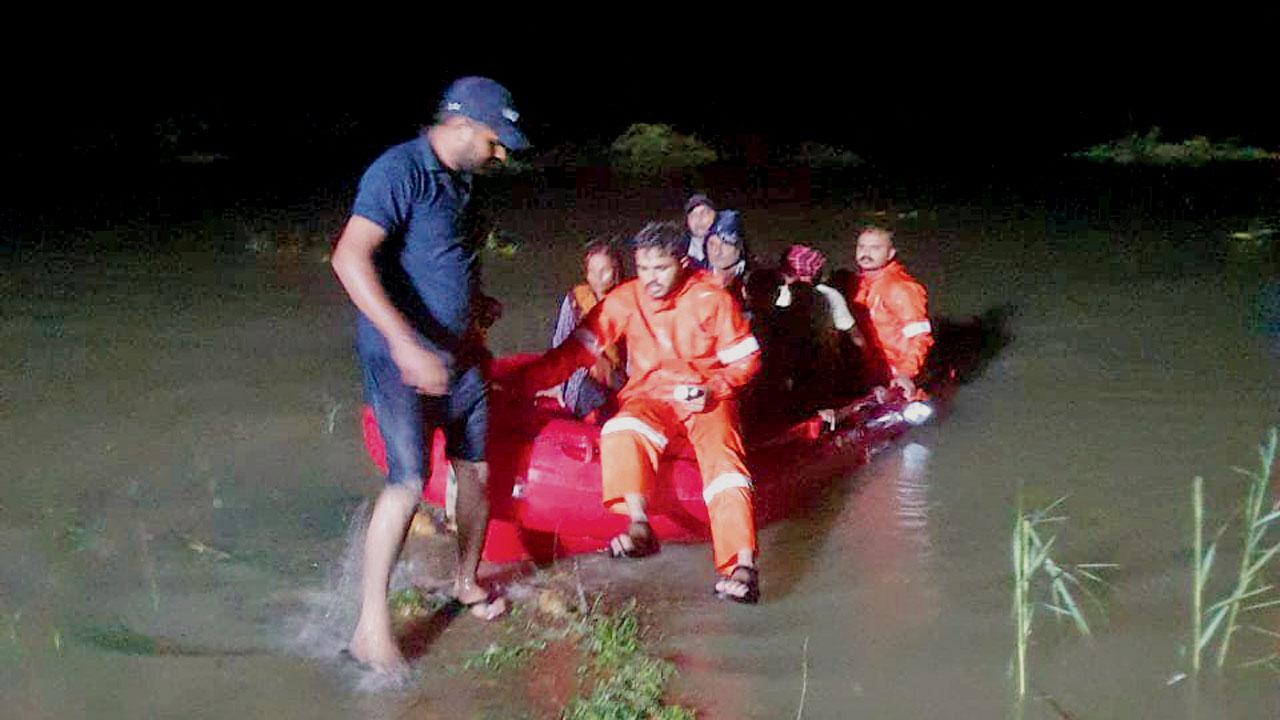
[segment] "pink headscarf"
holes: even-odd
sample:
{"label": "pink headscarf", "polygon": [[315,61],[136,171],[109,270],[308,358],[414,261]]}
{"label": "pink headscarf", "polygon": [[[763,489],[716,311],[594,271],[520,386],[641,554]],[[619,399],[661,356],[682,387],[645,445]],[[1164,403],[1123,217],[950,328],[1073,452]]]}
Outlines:
{"label": "pink headscarf", "polygon": [[791,246],[787,252],[786,261],[788,274],[794,276],[802,282],[813,282],[825,264],[826,258],[820,251],[803,245],[796,244]]}

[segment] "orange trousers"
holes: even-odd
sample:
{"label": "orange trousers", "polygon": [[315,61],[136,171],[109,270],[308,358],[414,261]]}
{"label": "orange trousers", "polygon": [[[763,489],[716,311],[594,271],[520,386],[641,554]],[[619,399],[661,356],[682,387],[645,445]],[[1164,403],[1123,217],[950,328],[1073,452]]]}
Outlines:
{"label": "orange trousers", "polygon": [[647,496],[658,476],[658,465],[670,439],[686,435],[693,447],[702,477],[704,501],[708,509],[715,567],[718,573],[726,575],[734,569],[739,550],[757,551],[751,482],[737,420],[736,403],[732,400],[716,402],[710,410],[681,417],[674,402],[637,398],[626,400],[615,416],[603,425],[600,439],[604,505],[613,512],[626,513],[625,495],[634,493]]}

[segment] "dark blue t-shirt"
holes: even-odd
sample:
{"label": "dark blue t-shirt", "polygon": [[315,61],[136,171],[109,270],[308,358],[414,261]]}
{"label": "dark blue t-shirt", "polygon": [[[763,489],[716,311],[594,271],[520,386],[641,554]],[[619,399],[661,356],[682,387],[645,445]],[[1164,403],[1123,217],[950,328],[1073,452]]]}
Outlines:
{"label": "dark blue t-shirt", "polygon": [[[352,212],[381,226],[388,234],[374,258],[381,281],[393,304],[419,332],[426,345],[442,354],[455,372],[462,368],[453,367],[469,325],[476,270],[476,244],[470,236],[464,214],[471,190],[471,175],[451,171],[441,164],[424,135],[389,149],[368,168],[360,182]],[[357,342],[365,349],[386,349],[385,339],[361,312],[357,325]]]}

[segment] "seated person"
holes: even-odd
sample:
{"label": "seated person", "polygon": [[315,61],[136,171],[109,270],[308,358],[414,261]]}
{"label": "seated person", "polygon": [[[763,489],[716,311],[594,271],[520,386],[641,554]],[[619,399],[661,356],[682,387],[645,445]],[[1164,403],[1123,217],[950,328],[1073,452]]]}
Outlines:
{"label": "seated person", "polygon": [[819,250],[798,244],[791,246],[783,256],[782,271],[784,285],[779,288],[776,304],[784,309],[791,304],[793,295],[801,288],[808,288],[822,296],[827,322],[817,330],[822,338],[821,347],[830,355],[829,363],[836,375],[830,388],[832,392],[842,395],[860,394],[864,389],[863,347],[865,343],[845,298],[841,292],[825,282],[826,258]]}
{"label": "seated person", "polygon": [[647,497],[660,480],[660,467],[669,439],[684,435],[691,443],[701,472],[711,532],[716,595],[729,600],[754,604],[759,597],[752,484],[738,423],[737,396],[759,370],[758,345],[736,301],[705,273],[688,271],[686,235],[675,223],[650,223],[633,238],[637,278],[620,285],[587,314],[569,339],[523,369],[511,383],[518,395],[558,383],[576,368],[593,364],[603,348],[625,339],[629,377],[619,396],[621,408],[602,428],[600,439],[602,496],[606,508],[630,517],[628,529],[610,542],[611,555],[621,558],[644,557],[659,549],[646,513]]}
{"label": "seated person", "polygon": [[829,327],[829,316],[824,298],[808,284],[796,283],[792,287],[789,303],[784,307],[772,306],[759,324],[763,367],[760,379],[752,389],[749,410],[753,434],[768,435],[779,426],[792,424],[811,416],[819,408],[832,406],[840,373],[835,334]]}
{"label": "seated person", "polygon": [[[556,398],[562,406],[577,417],[593,422],[604,419],[611,414],[615,394],[626,382],[623,350],[616,346],[606,347],[590,368],[579,368],[562,384],[543,394]],[[584,281],[574,286],[564,297],[561,303],[550,347],[557,347],[570,337],[583,317],[622,279],[622,263],[615,243],[608,239],[596,239],[586,246],[583,259]]]}
{"label": "seated person", "polygon": [[687,254],[694,268],[707,269],[708,265],[705,248],[705,241],[711,227],[717,216],[717,209],[707,195],[700,193],[692,195],[685,203],[685,228],[687,232],[688,250]]}
{"label": "seated person", "polygon": [[733,295],[741,304],[745,304],[744,278],[747,266],[745,244],[739,214],[732,210],[719,211],[707,235],[705,247],[708,269],[713,278]]}
{"label": "seated person", "polygon": [[886,228],[870,226],[857,236],[855,258],[858,270],[851,289],[855,317],[866,340],[867,360],[874,384],[890,390],[899,390],[905,397],[920,399],[927,395],[915,385],[933,343],[932,326],[929,319],[927,289],[906,271],[897,255],[893,232]]}
{"label": "seated person", "polygon": [[807,283],[824,296],[830,312],[831,324],[837,331],[850,333],[860,345],[861,341],[854,318],[842,293],[824,282],[826,258],[820,251],[803,245],[796,244],[791,246],[784,255],[782,272],[784,284],[780,289],[777,303],[778,307],[787,307],[791,301],[790,285],[797,282]]}

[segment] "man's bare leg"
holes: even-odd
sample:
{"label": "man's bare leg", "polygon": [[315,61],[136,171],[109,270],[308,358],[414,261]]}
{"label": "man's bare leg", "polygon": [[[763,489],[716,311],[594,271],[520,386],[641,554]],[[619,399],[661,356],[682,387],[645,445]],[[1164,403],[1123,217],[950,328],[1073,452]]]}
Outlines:
{"label": "man's bare leg", "polygon": [[482,602],[488,597],[488,591],[479,584],[477,574],[489,518],[489,503],[487,485],[489,470],[487,462],[473,462],[458,460],[451,460],[457,481],[457,496],[456,511],[458,531],[458,562],[455,575],[454,596],[459,602],[472,607],[472,615],[490,620],[505,611],[505,601],[500,597],[489,603]]}
{"label": "man's bare leg", "polygon": [[624,501],[628,510],[628,514],[632,521],[647,522],[646,505],[646,501],[644,495],[637,493],[628,493],[624,495]]}
{"label": "man's bare leg", "polygon": [[361,612],[347,651],[359,662],[366,663],[379,673],[400,674],[407,671],[407,666],[393,635],[387,597],[391,572],[398,557],[405,535],[421,494],[421,480],[385,486],[376,501],[366,534],[363,558]]}

